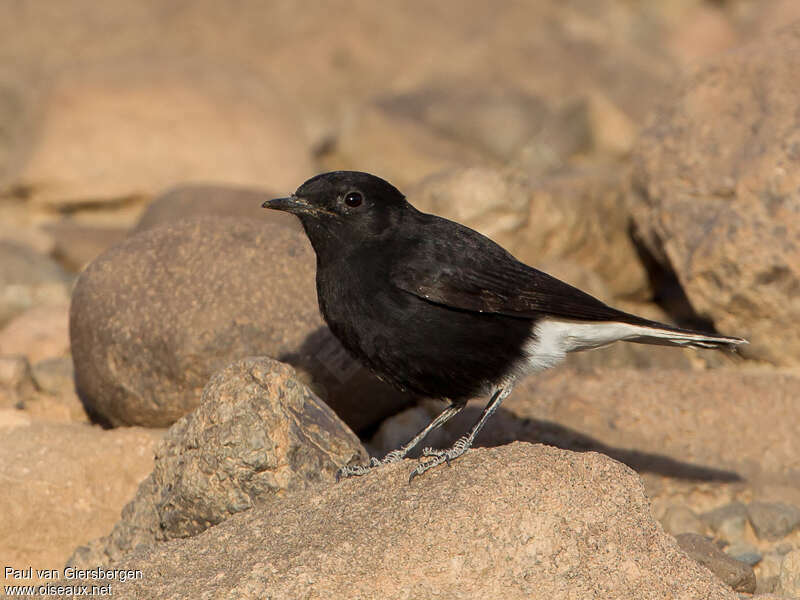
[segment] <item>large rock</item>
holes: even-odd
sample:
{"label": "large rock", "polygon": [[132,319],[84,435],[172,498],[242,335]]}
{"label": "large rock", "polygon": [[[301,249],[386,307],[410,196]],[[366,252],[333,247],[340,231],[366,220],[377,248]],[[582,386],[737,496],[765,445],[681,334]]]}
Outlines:
{"label": "large rock", "polygon": [[125,557],[125,567],[148,574],[142,578],[112,585],[115,598],[181,598],[198,596],[281,599],[303,597],[397,598],[442,596],[450,598],[546,598],[557,599],[596,597],[623,599],[699,598],[735,600],[733,591],[682,553],[674,541],[654,521],[639,478],[624,466],[598,454],[577,454],[542,446],[516,444],[501,448],[473,451],[449,468],[439,468],[408,486],[407,476],[413,462],[405,461],[361,478],[308,493],[290,494],[283,500],[242,513],[196,537],[145,548]]}
{"label": "large rock", "polygon": [[800,320],[800,171],[796,167],[800,152],[800,124],[796,118],[800,93],[796,84],[800,65],[800,24],[796,24],[775,35],[717,59],[688,78],[680,94],[658,115],[641,139],[636,155],[637,223],[646,242],[658,261],[675,272],[696,312],[712,320],[720,331],[748,338],[751,344],[742,350],[745,355],[780,365],[800,365],[800,340],[791,324]]}
{"label": "large rock", "polygon": [[281,188],[295,185],[313,173],[309,149],[291,107],[268,86],[251,85],[259,76],[230,65],[223,70],[207,65],[201,71],[176,61],[113,61],[109,64],[84,67],[54,79],[44,96],[38,133],[26,150],[24,163],[15,177],[15,185],[25,188],[32,203],[73,209],[82,205],[125,201],[133,197],[154,195],[157,191],[185,180],[211,180],[234,184],[265,185]]}
{"label": "large rock", "polygon": [[214,376],[204,390],[202,405],[172,426],[158,448],[154,472],[141,485],[135,498],[124,510],[122,519],[108,536],[78,550],[68,563],[87,568],[119,564],[122,556],[138,546],[176,538],[191,537],[239,512],[276,501],[286,493],[332,483],[337,468],[352,461],[364,462],[367,456],[358,439],[332,411],[297,379],[292,367],[267,358],[250,358],[234,363]]}
{"label": "large rock", "polygon": [[0,425],[0,478],[3,482],[0,497],[0,554],[8,566],[60,569],[75,546],[106,533],[118,519],[120,511],[133,495],[139,483],[152,468],[154,448],[160,433],[136,428],[108,431],[85,424],[56,424],[28,422],[19,426],[7,428]]}
{"label": "large rock", "polygon": [[356,430],[369,425],[408,401],[406,396],[383,384],[351,360],[324,325],[317,306],[314,276],[315,258],[305,235],[294,228],[248,219],[206,217],[177,222],[132,236],[103,254],[82,273],[76,285],[71,304],[70,333],[78,392],[95,417],[115,425],[167,426],[199,404],[201,391],[211,375],[237,359],[257,354],[284,359],[308,373],[316,390]]}
{"label": "large rock", "polygon": [[0,240],[0,327],[17,315],[34,306],[50,306],[64,303],[68,299],[70,278],[54,261],[27,246]]}

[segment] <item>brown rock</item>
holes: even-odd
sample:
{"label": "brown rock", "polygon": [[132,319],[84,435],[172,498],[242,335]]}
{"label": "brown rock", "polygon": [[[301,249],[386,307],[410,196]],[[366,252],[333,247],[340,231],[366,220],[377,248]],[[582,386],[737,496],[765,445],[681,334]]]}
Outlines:
{"label": "brown rock", "polygon": [[238,359],[254,355],[266,355],[283,359],[307,372],[326,401],[356,430],[368,426],[409,400],[405,396],[377,380],[348,357],[324,325],[318,311],[314,279],[315,259],[305,235],[293,228],[247,219],[207,217],[177,222],[132,236],[97,259],[80,276],[72,298],[70,328],[77,389],[89,409],[114,425],[135,424],[166,427],[199,404],[200,393],[211,374]]}
{"label": "brown rock", "polygon": [[503,406],[515,417],[488,423],[483,443],[511,439],[543,441],[571,449],[592,449],[601,451],[639,470],[692,479],[725,481],[740,476],[752,481],[783,483],[796,482],[800,469],[800,443],[795,431],[796,400],[800,395],[800,377],[794,374],[758,370],[745,372],[726,369],[702,371],[641,370],[619,369],[577,373],[567,368],[529,378],[519,385]]}
{"label": "brown rock", "polygon": [[390,466],[363,478],[329,486],[313,493],[290,494],[283,500],[239,514],[200,536],[142,549],[125,558],[127,568],[139,568],[151,576],[114,586],[114,597],[177,598],[204,594],[242,598],[293,598],[310,594],[321,597],[379,598],[429,597],[439,594],[450,598],[565,598],[601,596],[612,598],[692,598],[735,599],[729,588],[685,556],[653,520],[640,481],[630,470],[600,455],[570,453],[543,446],[516,444],[508,447],[471,452],[450,468],[438,469],[410,487],[406,481],[411,461]]}
{"label": "brown rock", "polygon": [[756,578],[752,568],[748,565],[734,559],[721,551],[714,543],[704,536],[693,533],[682,533],[675,537],[679,546],[690,557],[714,573],[735,591],[751,594],[756,591]]}
{"label": "brown rock", "polygon": [[264,184],[282,188],[305,178],[313,172],[309,152],[292,109],[267,85],[253,86],[250,82],[259,77],[229,64],[223,70],[209,66],[193,71],[176,61],[144,61],[132,59],[80,68],[56,78],[45,94],[39,132],[15,181],[29,191],[32,202],[74,210],[82,205],[121,202],[132,197],[151,195],[177,182],[198,179],[248,185]]}
{"label": "brown rock", "polygon": [[666,532],[675,536],[687,533],[696,534],[702,536],[705,532],[705,525],[691,509],[686,506],[680,505],[676,505],[668,508],[664,515],[660,521]]}
{"label": "brown rock", "polygon": [[773,36],[726,55],[693,74],[684,84],[682,92],[654,121],[642,137],[636,155],[636,221],[647,244],[662,264],[675,272],[697,314],[711,319],[719,330],[748,338],[751,343],[742,354],[780,365],[800,365],[800,339],[788,324],[800,320],[800,175],[796,168],[800,131],[796,116],[798,97],[796,77],[800,64],[800,25],[795,25]]}
{"label": "brown rock", "polygon": [[264,201],[287,194],[303,182],[297,181],[296,186],[278,193],[259,189],[218,185],[184,184],[168,190],[156,197],[143,213],[133,231],[135,233],[173,221],[194,218],[199,216],[242,217],[268,222],[280,223],[290,227],[300,228],[299,221],[291,215],[282,212],[265,210],[261,206]]}
{"label": "brown rock", "polygon": [[106,532],[119,517],[120,510],[133,494],[140,481],[153,467],[152,453],[160,433],[136,428],[104,432],[100,427],[80,424],[55,424],[33,423],[2,430],[0,437],[0,476],[3,482],[3,492],[0,497],[0,554],[9,566],[32,566],[36,569],[60,569],[74,547]]}
{"label": "brown rock", "polygon": [[19,315],[6,324],[0,331],[0,354],[13,354],[26,356],[31,363],[45,359],[63,356],[69,352],[69,337],[68,333],[69,311],[68,302],[59,305],[41,306],[34,307]]}
{"label": "brown rock", "polygon": [[172,426],[157,450],[155,469],[139,490],[110,535],[76,551],[68,563],[81,567],[117,564],[124,553],[138,546],[176,538],[191,537],[243,510],[274,502],[286,492],[331,484],[337,468],[352,461],[365,462],[367,455],[357,438],[331,410],[297,379],[292,367],[267,358],[249,358],[233,364],[214,376],[204,390],[202,405]]}

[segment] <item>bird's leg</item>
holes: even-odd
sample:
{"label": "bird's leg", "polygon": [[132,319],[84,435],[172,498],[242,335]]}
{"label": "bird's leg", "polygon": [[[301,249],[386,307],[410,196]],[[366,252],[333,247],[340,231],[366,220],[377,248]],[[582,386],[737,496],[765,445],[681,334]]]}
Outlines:
{"label": "bird's leg", "polygon": [[423,456],[434,457],[428,461],[421,461],[411,473],[409,479],[409,484],[417,476],[444,462],[448,463],[464,454],[472,445],[476,437],[487,421],[513,389],[513,385],[510,384],[496,390],[480,417],[469,433],[461,437],[448,449],[440,450],[429,448],[423,448]]}
{"label": "bird's leg", "polygon": [[458,402],[453,402],[440,413],[435,419],[419,432],[408,442],[396,450],[390,452],[380,460],[374,457],[370,459],[369,463],[362,465],[343,466],[336,472],[336,479],[337,483],[341,478],[364,475],[374,468],[386,464],[397,462],[405,458],[408,453],[416,446],[433,430],[442,426],[462,410],[466,404],[465,400]]}

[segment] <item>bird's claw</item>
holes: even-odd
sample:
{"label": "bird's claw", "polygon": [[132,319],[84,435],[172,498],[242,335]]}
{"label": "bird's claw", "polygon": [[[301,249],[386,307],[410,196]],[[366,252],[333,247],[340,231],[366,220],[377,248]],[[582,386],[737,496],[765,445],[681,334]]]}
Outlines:
{"label": "bird's claw", "polygon": [[424,456],[432,457],[432,460],[424,461],[420,461],[410,474],[409,479],[409,484],[416,477],[437,466],[445,462],[449,467],[452,461],[463,455],[471,446],[471,441],[469,436],[464,436],[456,441],[450,448],[444,449],[435,449],[428,447],[424,448],[422,452]]}
{"label": "bird's claw", "polygon": [[367,464],[359,465],[350,465],[344,466],[338,469],[335,476],[337,484],[343,478],[347,478],[365,475],[375,468],[387,464],[397,462],[405,458],[406,452],[400,449],[388,453],[383,459],[378,459],[372,456]]}

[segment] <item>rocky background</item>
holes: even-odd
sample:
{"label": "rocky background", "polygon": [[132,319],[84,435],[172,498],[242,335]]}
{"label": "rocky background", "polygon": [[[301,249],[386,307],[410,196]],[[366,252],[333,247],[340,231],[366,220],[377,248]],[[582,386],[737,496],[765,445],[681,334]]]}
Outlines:
{"label": "rocky background", "polygon": [[[800,598],[800,4],[794,0],[618,0],[330,2],[2,1],[0,24],[0,558],[14,568],[110,567],[142,569],[143,579],[112,585],[121,598],[270,597],[494,598]],[[408,397],[380,383],[347,356],[325,327],[316,308],[313,252],[293,219],[260,209],[262,200],[290,192],[314,173],[339,168],[371,171],[396,183],[418,208],[456,219],[491,236],[521,259],[585,289],[610,303],[645,316],[749,338],[742,355],[623,345],[574,356],[567,365],[520,384],[464,459],[406,484],[412,460],[334,486],[336,467],[396,448],[442,407],[437,401]],[[429,442],[443,446],[462,433],[483,407],[477,402]]]}

